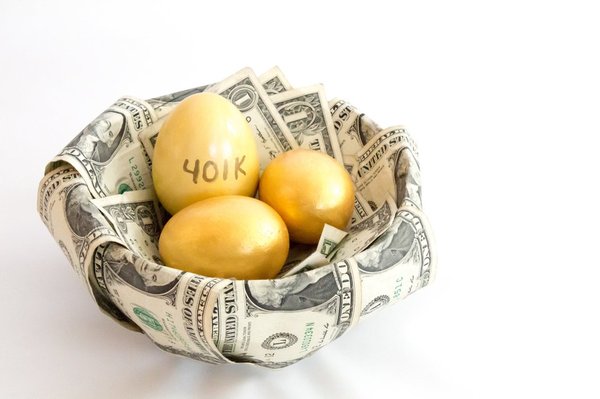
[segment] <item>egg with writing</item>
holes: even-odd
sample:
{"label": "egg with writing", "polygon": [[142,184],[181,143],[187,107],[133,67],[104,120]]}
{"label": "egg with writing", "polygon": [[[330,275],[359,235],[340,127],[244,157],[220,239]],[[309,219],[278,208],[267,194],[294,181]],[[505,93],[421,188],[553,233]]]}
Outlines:
{"label": "egg with writing", "polygon": [[287,257],[289,248],[289,235],[285,224],[276,211],[266,204],[254,198],[242,196],[220,196],[197,202],[181,210],[166,223],[159,239],[159,250],[161,258],[165,264],[171,267],[210,277],[245,279],[273,279],[280,271]]}
{"label": "egg with writing", "polygon": [[192,203],[214,196],[233,195],[254,196],[258,182],[259,166],[257,147],[251,127],[238,109],[228,100],[214,93],[198,93],[188,97],[178,104],[167,118],[158,135],[153,154],[152,175],[155,190],[160,201],[167,211],[174,214]]}

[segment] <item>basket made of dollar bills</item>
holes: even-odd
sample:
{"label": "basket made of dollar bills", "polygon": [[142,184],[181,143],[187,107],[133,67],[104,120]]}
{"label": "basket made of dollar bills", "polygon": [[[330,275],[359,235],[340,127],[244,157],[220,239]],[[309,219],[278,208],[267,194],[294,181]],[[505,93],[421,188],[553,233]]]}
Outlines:
{"label": "basket made of dollar bills", "polygon": [[[258,78],[249,70],[244,70],[216,85],[191,89],[144,101],[129,97],[120,98],[87,126],[48,164],[38,192],[38,212],[70,263],[101,310],[123,326],[146,334],[157,346],[166,351],[211,363],[247,362],[274,368],[287,366],[309,355],[340,336],[362,317],[404,298],[430,282],[435,269],[435,256],[430,227],[421,209],[420,173],[417,150],[412,139],[402,127],[382,129],[346,102],[339,100],[326,101],[321,86],[293,89],[277,68]],[[255,124],[262,166],[280,152],[299,146],[306,146],[329,153],[345,165],[356,185],[355,208],[348,234],[336,235],[321,241],[318,246],[292,245],[282,277],[270,280],[235,280],[207,277],[166,267],[161,264],[157,246],[161,229],[169,216],[158,202],[152,189],[151,169],[153,148],[165,117],[184,97],[209,89],[229,98]],[[285,118],[285,113],[299,112],[310,121],[300,126],[297,118]]]}

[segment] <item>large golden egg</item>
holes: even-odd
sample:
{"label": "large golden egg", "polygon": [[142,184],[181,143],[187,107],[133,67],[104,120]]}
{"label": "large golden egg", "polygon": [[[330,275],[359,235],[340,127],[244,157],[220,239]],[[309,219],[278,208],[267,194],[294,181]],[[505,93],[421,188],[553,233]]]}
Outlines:
{"label": "large golden egg", "polygon": [[161,129],[154,150],[152,172],[154,187],[161,203],[172,214],[195,202],[214,196],[233,194],[237,195],[254,196],[258,180],[259,164],[256,143],[251,128],[239,110],[228,100],[214,93],[199,93],[186,98],[171,113]]}
{"label": "large golden egg", "polygon": [[354,199],[354,185],[349,175],[342,165],[331,157],[323,153],[305,149],[296,149],[281,154],[270,163],[264,171],[259,183],[259,198],[273,207],[281,216],[285,222],[292,240],[300,243],[311,244],[318,243],[324,224],[328,224],[343,230],[346,228],[353,211]]}
{"label": "large golden egg", "polygon": [[287,257],[289,248],[289,237],[285,224],[279,215],[268,205],[254,198],[241,196],[224,196],[210,198],[193,204],[181,210],[170,219],[164,227],[159,240],[159,250],[161,258],[168,266],[210,277],[245,279],[265,279],[274,278],[279,272]]}

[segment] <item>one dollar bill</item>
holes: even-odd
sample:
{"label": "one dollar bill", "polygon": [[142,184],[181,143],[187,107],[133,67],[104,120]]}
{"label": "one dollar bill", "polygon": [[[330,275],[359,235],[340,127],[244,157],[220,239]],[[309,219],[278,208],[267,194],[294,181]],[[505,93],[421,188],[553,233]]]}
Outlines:
{"label": "one dollar bill", "polygon": [[275,66],[268,71],[259,76],[259,79],[265,90],[269,96],[281,93],[292,89],[291,85],[288,81],[279,67]]}
{"label": "one dollar bill", "polygon": [[279,114],[253,71],[249,68],[245,68],[219,83],[209,87],[206,91],[216,93],[230,100],[242,113],[252,128],[255,135],[258,148],[260,169],[264,170],[270,161],[283,152],[297,148],[297,144],[284,121]]}
{"label": "one dollar bill", "polygon": [[271,99],[300,147],[323,152],[334,158],[339,162],[343,163],[342,155],[329,110],[323,87],[319,85],[289,90],[272,96]]}

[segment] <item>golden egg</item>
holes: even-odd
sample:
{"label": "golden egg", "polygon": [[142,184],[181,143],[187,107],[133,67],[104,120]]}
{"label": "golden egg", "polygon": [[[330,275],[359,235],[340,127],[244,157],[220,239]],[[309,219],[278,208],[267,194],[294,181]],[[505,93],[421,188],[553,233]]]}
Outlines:
{"label": "golden egg", "polygon": [[168,266],[210,277],[245,279],[265,279],[274,278],[279,272],[287,257],[289,248],[289,238],[287,229],[281,217],[268,205],[254,198],[241,196],[224,196],[210,198],[193,204],[181,210],[170,219],[164,227],[159,240],[159,250],[161,258]]}
{"label": "golden egg", "polygon": [[237,195],[254,196],[258,180],[259,166],[258,154],[253,132],[243,115],[230,101],[214,93],[199,93],[186,98],[171,113],[161,129],[154,149],[152,175],[155,190],[162,205],[172,214],[195,202],[214,196],[225,195]]}
{"label": "golden egg", "polygon": [[285,222],[292,240],[300,243],[311,244],[318,243],[324,224],[328,224],[342,230],[346,228],[353,211],[354,199],[354,186],[349,174],[335,159],[323,153],[305,149],[296,149],[281,154],[270,163],[264,171],[259,183],[259,198],[274,208],[281,216]]}

